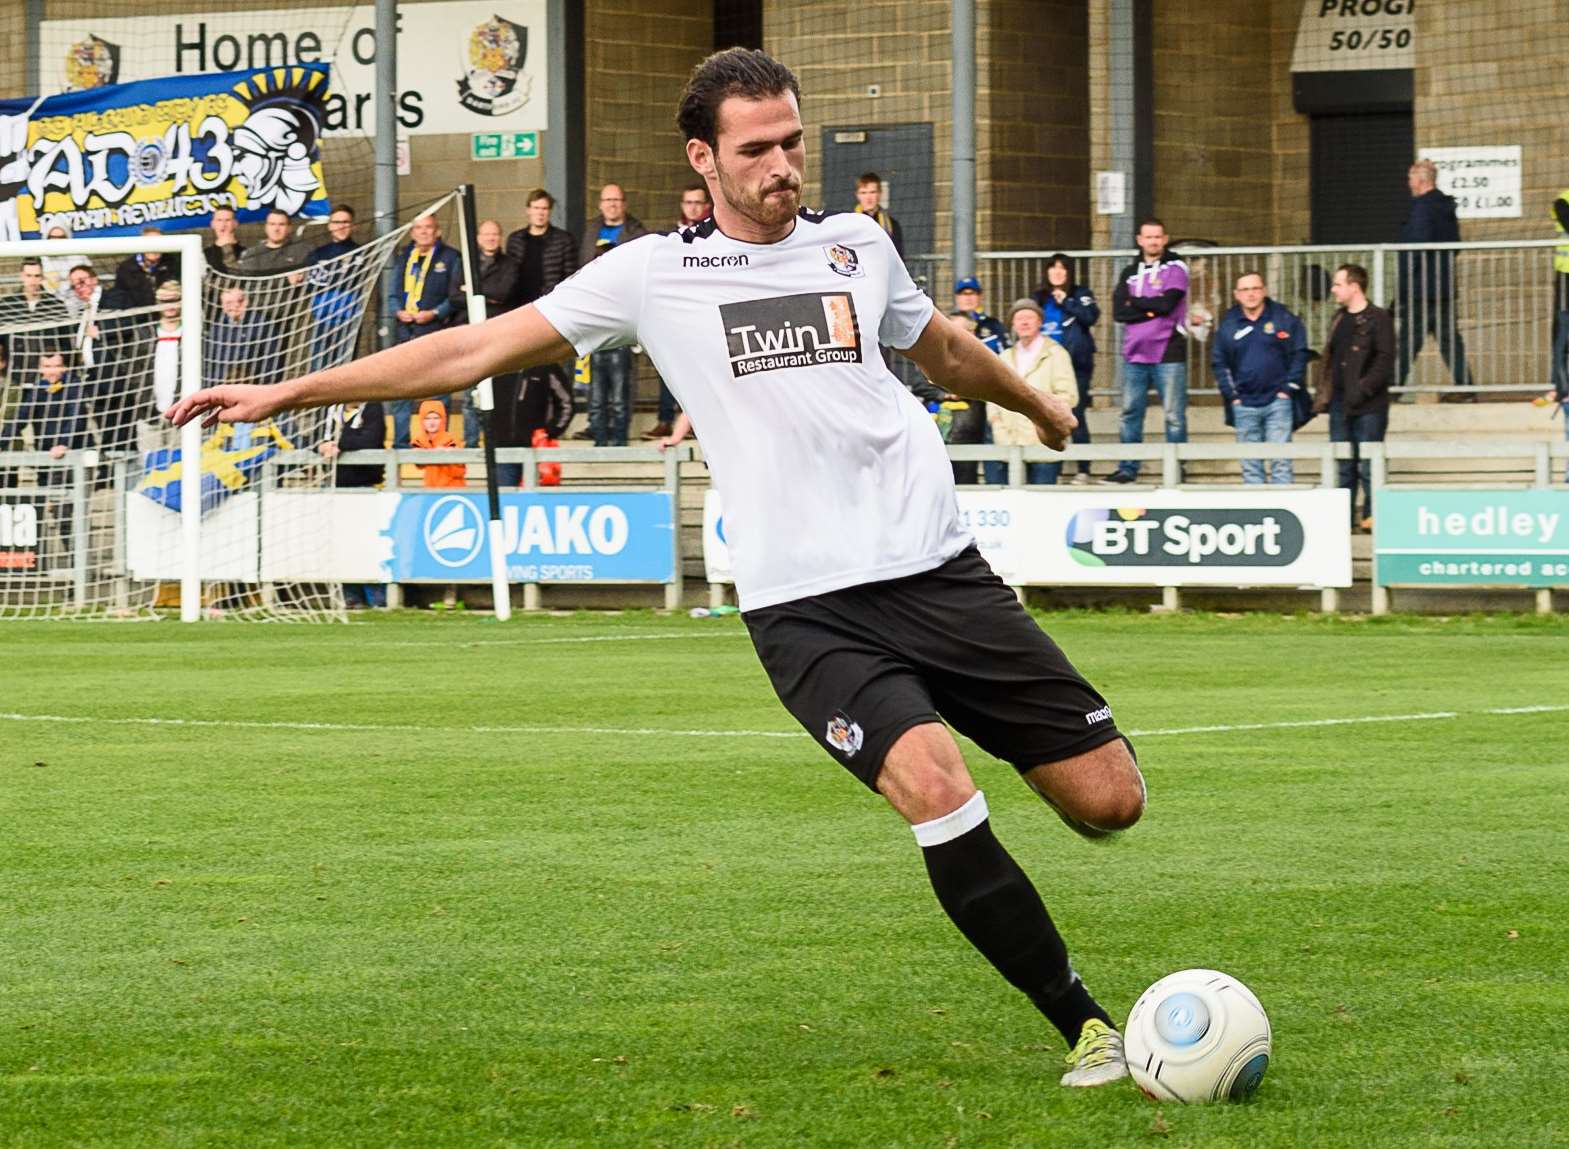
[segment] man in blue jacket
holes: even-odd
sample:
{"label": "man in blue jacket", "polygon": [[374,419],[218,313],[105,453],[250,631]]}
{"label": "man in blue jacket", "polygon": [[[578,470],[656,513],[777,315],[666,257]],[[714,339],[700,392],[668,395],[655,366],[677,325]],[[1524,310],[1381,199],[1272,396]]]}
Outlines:
{"label": "man in blue jacket", "polygon": [[[1294,417],[1293,392],[1302,391],[1309,354],[1304,327],[1294,314],[1268,297],[1263,275],[1252,270],[1239,275],[1233,292],[1237,302],[1225,313],[1213,337],[1212,365],[1226,408],[1227,422],[1235,426],[1237,442],[1290,442]],[[1286,484],[1294,481],[1292,460],[1273,459],[1270,468],[1270,482]],[[1240,465],[1245,483],[1264,483],[1264,461],[1245,458]]]}
{"label": "man in blue jacket", "polygon": [[[425,215],[416,219],[410,229],[411,242],[399,252],[393,267],[400,272],[397,287],[389,300],[389,309],[396,319],[395,342],[401,344],[450,327],[454,314],[454,299],[459,293],[463,279],[461,257],[455,249],[442,241],[439,225],[433,216]],[[390,406],[394,422],[394,449],[409,449],[414,404],[409,401],[393,401]],[[461,406],[460,398],[447,396],[444,404],[450,413]]]}

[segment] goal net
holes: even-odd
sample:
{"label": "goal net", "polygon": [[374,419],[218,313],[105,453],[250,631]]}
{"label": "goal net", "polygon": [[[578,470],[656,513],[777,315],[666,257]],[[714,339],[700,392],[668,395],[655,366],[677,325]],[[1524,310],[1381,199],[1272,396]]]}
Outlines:
{"label": "goal net", "polygon": [[335,433],[331,409],[287,413],[263,423],[181,431],[165,423],[160,412],[184,393],[218,382],[266,386],[353,359],[383,271],[409,230],[410,223],[348,249],[317,224],[289,236],[298,254],[289,267],[262,275],[207,269],[196,237],[0,242],[0,618],[147,617],[182,605],[182,581],[199,572],[203,617],[321,621],[343,618],[342,584],[320,576],[333,543],[331,521],[298,496],[334,486],[336,463],[319,450]]}

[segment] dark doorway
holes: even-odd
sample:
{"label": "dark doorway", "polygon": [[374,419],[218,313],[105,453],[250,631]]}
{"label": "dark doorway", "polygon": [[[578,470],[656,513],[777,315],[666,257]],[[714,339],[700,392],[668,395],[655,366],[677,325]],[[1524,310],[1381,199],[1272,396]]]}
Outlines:
{"label": "dark doorway", "polygon": [[884,205],[901,225],[905,257],[932,253],[935,244],[933,177],[932,125],[928,122],[888,125],[825,126],[822,137],[821,206],[829,210],[846,211],[855,209],[855,182],[861,173],[874,172],[881,177],[885,188]]}
{"label": "dark doorway", "polygon": [[759,49],[763,48],[763,0],[713,0],[713,27],[714,31],[713,48],[717,51],[733,47]]}
{"label": "dark doorway", "polygon": [[1315,244],[1342,244],[1398,241],[1411,202],[1405,176],[1414,155],[1413,117],[1410,111],[1361,114],[1324,114],[1311,117],[1311,241]]}

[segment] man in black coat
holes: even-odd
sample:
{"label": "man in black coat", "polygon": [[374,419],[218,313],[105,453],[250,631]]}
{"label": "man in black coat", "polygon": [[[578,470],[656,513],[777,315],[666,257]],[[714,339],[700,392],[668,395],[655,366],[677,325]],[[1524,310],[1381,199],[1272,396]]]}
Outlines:
{"label": "man in black coat", "polygon": [[[1352,443],[1352,457],[1339,463],[1339,485],[1350,490],[1351,525],[1372,529],[1371,462],[1360,457],[1359,444],[1385,440],[1395,353],[1394,324],[1388,312],[1367,300],[1368,274],[1364,267],[1346,263],[1335,271],[1330,289],[1340,307],[1331,320],[1315,395],[1314,411],[1330,415],[1330,441]],[[1364,491],[1365,516],[1357,519],[1357,485]]]}
{"label": "man in black coat", "polygon": [[529,192],[526,207],[528,224],[507,236],[504,252],[519,265],[516,305],[525,305],[548,293],[558,284],[576,271],[579,265],[576,242],[568,231],[549,223],[555,199],[544,188],[535,188]]}
{"label": "man in black coat", "polygon": [[[1397,310],[1400,322],[1397,384],[1403,386],[1429,332],[1439,340],[1439,349],[1457,387],[1471,386],[1472,380],[1467,368],[1465,345],[1456,325],[1454,269],[1455,251],[1411,251],[1398,253],[1399,287]],[[1459,243],[1460,235],[1454,199],[1436,188],[1436,164],[1423,158],[1410,166],[1407,182],[1412,196],[1411,209],[1400,240],[1406,243]]]}
{"label": "man in black coat", "polygon": [[134,305],[124,291],[118,288],[102,289],[95,269],[85,262],[70,269],[67,280],[80,306],[74,346],[77,353],[84,398],[91,404],[100,450],[111,455],[131,453],[135,447],[135,423],[151,417],[153,410],[152,373],[155,319],[145,315],[117,315]]}
{"label": "man in black coat", "polygon": [[[595,351],[590,358],[588,410],[589,428],[577,438],[591,438],[597,446],[626,446],[633,404],[633,363],[631,347]],[[606,184],[601,190],[599,215],[588,221],[580,242],[579,261],[582,266],[608,251],[648,234],[648,230],[638,219],[627,212],[625,193],[618,184]]]}
{"label": "man in black coat", "polygon": [[[169,280],[179,278],[178,256],[152,252],[127,257],[118,265],[113,286],[134,307],[151,306],[156,302],[156,288]],[[159,228],[149,225],[141,229],[141,235],[161,235]]]}
{"label": "man in black coat", "polygon": [[[18,269],[20,291],[0,297],[0,328],[26,325],[26,329],[0,337],[0,373],[8,369],[13,379],[28,378],[35,369],[41,348],[68,342],[73,330],[68,309],[59,298],[46,290],[41,258],[33,256],[23,258]],[[50,330],[39,325],[53,323],[58,325]]]}

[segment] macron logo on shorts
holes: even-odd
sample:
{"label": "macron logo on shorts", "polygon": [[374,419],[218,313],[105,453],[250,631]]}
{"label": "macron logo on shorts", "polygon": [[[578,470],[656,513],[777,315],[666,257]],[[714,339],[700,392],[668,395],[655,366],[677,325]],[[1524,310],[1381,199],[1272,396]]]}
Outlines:
{"label": "macron logo on shorts", "polygon": [[1088,725],[1093,725],[1103,721],[1111,720],[1112,714],[1109,705],[1090,712],[1085,715],[1085,720]]}

